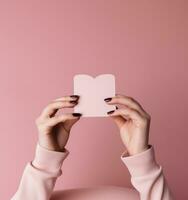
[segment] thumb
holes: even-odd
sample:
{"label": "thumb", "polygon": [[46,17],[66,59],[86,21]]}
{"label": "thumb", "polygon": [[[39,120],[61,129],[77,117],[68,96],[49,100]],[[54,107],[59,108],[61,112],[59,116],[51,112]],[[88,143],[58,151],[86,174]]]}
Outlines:
{"label": "thumb", "polygon": [[120,129],[123,125],[125,123],[125,119],[123,117],[119,116],[110,116],[115,123],[118,127]]}
{"label": "thumb", "polygon": [[[114,116],[116,115],[110,115],[110,116],[115,123],[118,127],[120,129],[123,125],[125,122],[125,118],[121,117],[123,116],[118,115]],[[118,110],[118,108],[116,105],[116,110]]]}
{"label": "thumb", "polygon": [[70,119],[65,122],[64,121],[64,125],[67,131],[70,131],[72,127],[80,118],[75,118],[77,119]]}

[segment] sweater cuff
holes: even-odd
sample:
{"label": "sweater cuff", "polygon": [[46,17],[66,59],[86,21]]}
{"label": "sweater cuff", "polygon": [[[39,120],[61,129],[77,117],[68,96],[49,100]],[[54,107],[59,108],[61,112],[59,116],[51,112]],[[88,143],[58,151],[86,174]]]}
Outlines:
{"label": "sweater cuff", "polygon": [[152,172],[159,168],[159,166],[156,162],[155,158],[155,154],[153,146],[150,145],[150,148],[143,152],[135,155],[133,156],[128,156],[128,152],[126,151],[123,152],[121,156],[121,159],[123,162],[127,167],[131,175],[132,176],[134,177],[143,176]]}
{"label": "sweater cuff", "polygon": [[61,166],[62,166],[63,162],[68,155],[69,153],[69,152],[65,147],[65,151],[63,152],[53,151],[46,149],[42,147],[38,144],[37,145],[35,153],[35,157],[33,161],[32,160],[32,165],[37,168],[43,170],[53,172],[60,170]]}

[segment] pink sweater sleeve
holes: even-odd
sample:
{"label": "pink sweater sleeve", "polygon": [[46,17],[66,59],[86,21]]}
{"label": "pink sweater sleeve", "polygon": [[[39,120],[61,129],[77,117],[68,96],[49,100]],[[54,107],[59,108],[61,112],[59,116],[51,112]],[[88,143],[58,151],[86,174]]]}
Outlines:
{"label": "pink sweater sleeve", "polygon": [[[23,173],[19,187],[16,193],[11,200],[49,200],[52,194],[55,184],[56,180],[62,173],[61,169],[63,161],[69,153],[69,151],[61,152],[50,151],[41,147],[42,146],[37,145],[35,157],[33,161],[27,164]],[[168,188],[167,184],[163,175],[161,166],[156,163],[154,153],[153,147],[144,152],[134,156],[130,156],[125,152],[121,155],[121,159],[127,167],[131,175],[131,180],[133,185],[140,195],[140,200],[171,200],[173,199]]]}
{"label": "pink sweater sleeve", "polygon": [[130,173],[131,177],[131,181],[134,187],[139,193],[140,199],[143,200],[172,200],[173,198],[166,181],[162,171],[162,167],[156,163],[154,150],[152,146],[149,146],[151,147],[147,150],[139,154],[132,156],[128,156],[128,154],[125,150],[121,156],[121,159],[123,162],[127,167]]}
{"label": "pink sweater sleeve", "polygon": [[64,153],[62,152],[50,151],[41,147],[38,143],[37,146],[34,160],[26,165],[25,169],[23,173],[19,187],[16,193],[12,198],[11,200],[49,200],[50,198],[55,185],[56,180],[62,173],[61,167],[64,160],[70,152],[66,148]]}

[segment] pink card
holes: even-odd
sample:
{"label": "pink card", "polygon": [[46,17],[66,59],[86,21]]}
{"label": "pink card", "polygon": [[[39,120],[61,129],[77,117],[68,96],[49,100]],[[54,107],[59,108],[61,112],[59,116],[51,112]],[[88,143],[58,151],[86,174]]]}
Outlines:
{"label": "pink card", "polygon": [[74,76],[74,94],[80,96],[79,103],[74,109],[74,112],[82,113],[83,118],[84,117],[104,117],[108,116],[107,112],[115,109],[115,106],[106,104],[104,100],[106,98],[115,96],[115,79],[114,75],[110,74],[101,74],[94,78],[92,76],[84,74],[79,74]]}

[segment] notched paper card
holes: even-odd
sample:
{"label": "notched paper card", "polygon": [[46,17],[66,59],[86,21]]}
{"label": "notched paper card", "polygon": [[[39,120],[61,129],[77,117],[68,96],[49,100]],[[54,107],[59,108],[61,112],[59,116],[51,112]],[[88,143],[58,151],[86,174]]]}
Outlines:
{"label": "notched paper card", "polygon": [[110,74],[101,74],[94,78],[94,77],[84,74],[79,74],[74,76],[74,94],[80,96],[79,103],[79,104],[74,107],[74,112],[82,113],[83,118],[84,117],[103,117],[108,116],[107,112],[115,109],[115,106],[111,105],[109,105],[103,100],[106,98],[115,96],[115,79],[114,75]]}

